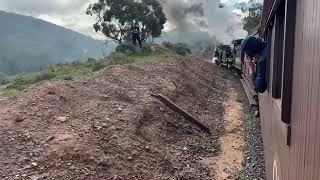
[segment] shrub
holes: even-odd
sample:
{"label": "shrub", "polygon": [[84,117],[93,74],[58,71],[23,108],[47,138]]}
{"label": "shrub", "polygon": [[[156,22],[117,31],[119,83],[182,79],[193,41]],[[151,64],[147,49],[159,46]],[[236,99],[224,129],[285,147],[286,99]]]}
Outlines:
{"label": "shrub", "polygon": [[50,72],[43,72],[45,73],[41,73],[37,75],[36,76],[34,82],[35,83],[42,81],[49,80],[55,78],[56,76],[54,73]]}
{"label": "shrub", "polygon": [[150,45],[146,45],[142,47],[142,51],[143,55],[150,55],[152,53],[152,49]]}
{"label": "shrub", "polygon": [[135,52],[135,48],[136,48],[133,44],[129,43],[121,43],[123,44],[119,44],[116,48],[116,52],[119,53],[131,54]]}
{"label": "shrub", "polygon": [[73,77],[71,76],[67,76],[63,78],[65,79],[63,80],[69,80],[67,81],[72,80],[73,80]]}
{"label": "shrub", "polygon": [[123,53],[112,53],[109,57],[107,63],[107,64],[112,65],[116,65],[129,64],[131,61],[127,55]]}
{"label": "shrub", "polygon": [[170,42],[163,42],[162,45],[166,47],[166,48],[173,49],[174,49],[174,45]]}
{"label": "shrub", "polygon": [[88,58],[87,61],[88,63],[92,63],[96,61],[96,59],[94,58]]}
{"label": "shrub", "polygon": [[80,61],[76,60],[71,63],[73,66],[80,65],[82,63]]}
{"label": "shrub", "polygon": [[93,65],[92,69],[93,71],[97,71],[103,69],[105,66],[106,65],[101,62],[95,62]]}
{"label": "shrub", "polygon": [[174,45],[174,48],[177,54],[184,56],[188,54],[191,54],[191,50],[189,49],[187,44],[182,43],[178,43]]}
{"label": "shrub", "polygon": [[5,77],[0,75],[0,85],[5,85],[10,83],[10,81]]}
{"label": "shrub", "polygon": [[173,50],[174,51],[178,54],[184,56],[188,54],[191,54],[191,51],[187,44],[183,43],[178,43],[174,44],[170,42],[163,42],[162,45],[169,49]]}
{"label": "shrub", "polygon": [[15,89],[13,90],[21,91],[29,87],[32,82],[32,80],[28,80],[21,77],[19,77],[15,79],[13,83],[14,84],[12,84],[8,86],[7,87],[8,90]]}

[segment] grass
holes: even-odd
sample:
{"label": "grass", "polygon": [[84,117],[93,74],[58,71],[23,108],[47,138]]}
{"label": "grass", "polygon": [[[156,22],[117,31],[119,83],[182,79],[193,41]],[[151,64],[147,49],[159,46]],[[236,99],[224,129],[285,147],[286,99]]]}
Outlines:
{"label": "grass", "polygon": [[51,67],[43,71],[34,73],[30,73],[16,76],[11,84],[6,87],[5,91],[6,95],[11,96],[16,96],[22,91],[32,86],[32,85],[42,81],[51,80],[72,80],[76,78],[90,74],[101,69],[105,67],[106,65],[101,62],[103,61],[88,61],[86,62],[80,63],[78,62],[73,64],[57,65]]}
{"label": "grass", "polygon": [[153,55],[143,56],[140,55],[136,56],[138,55],[133,55],[128,58],[130,58],[132,59],[134,64],[144,63],[149,62],[169,62],[169,61],[178,57],[179,56],[173,53],[168,53],[170,52],[166,53],[165,53],[157,55]]}
{"label": "grass", "polygon": [[22,91],[41,81],[54,80],[72,80],[82,76],[85,76],[93,73],[107,66],[112,65],[135,64],[145,63],[150,62],[167,62],[178,57],[178,55],[170,51],[161,51],[161,53],[144,55],[140,53],[129,55],[121,53],[113,53],[105,60],[99,60],[89,59],[85,62],[75,62],[71,64],[57,65],[51,67],[43,71],[34,73],[30,73],[16,76],[11,84],[6,87],[5,91],[6,95],[11,96],[16,96]]}

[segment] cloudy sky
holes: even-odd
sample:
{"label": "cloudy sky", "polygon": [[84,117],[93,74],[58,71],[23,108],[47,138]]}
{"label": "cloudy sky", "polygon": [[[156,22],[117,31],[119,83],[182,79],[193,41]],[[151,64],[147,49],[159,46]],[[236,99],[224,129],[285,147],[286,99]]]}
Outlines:
{"label": "cloudy sky", "polygon": [[[92,25],[96,19],[85,14],[85,11],[90,3],[95,2],[99,0],[34,0],[0,0],[0,9],[8,12],[12,12],[20,14],[32,16],[53,23],[79,32],[93,37],[97,39],[103,39],[102,35],[97,33],[93,30]],[[239,2],[246,1],[248,0],[221,0],[225,5],[226,3],[228,10],[232,11],[234,3]],[[170,22],[166,25],[166,29],[170,29]],[[169,1],[175,1],[171,0]]]}

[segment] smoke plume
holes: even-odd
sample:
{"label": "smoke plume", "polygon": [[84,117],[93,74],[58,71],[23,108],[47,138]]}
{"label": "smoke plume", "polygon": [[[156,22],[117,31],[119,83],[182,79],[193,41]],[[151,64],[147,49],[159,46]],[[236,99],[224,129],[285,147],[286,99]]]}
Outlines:
{"label": "smoke plume", "polygon": [[242,38],[246,35],[246,31],[243,30],[241,21],[239,17],[233,12],[232,13],[232,8],[226,7],[221,8],[221,4],[220,0],[167,0],[163,2],[164,10],[168,19],[171,28],[182,33],[187,32],[201,32],[201,33],[205,32],[216,38],[220,41],[224,43],[229,43],[235,39]]}

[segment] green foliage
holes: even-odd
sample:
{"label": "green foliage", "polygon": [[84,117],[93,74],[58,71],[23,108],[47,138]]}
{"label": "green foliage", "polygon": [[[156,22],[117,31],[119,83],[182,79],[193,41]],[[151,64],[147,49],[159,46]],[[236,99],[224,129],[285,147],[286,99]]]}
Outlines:
{"label": "green foliage", "polygon": [[142,40],[145,40],[149,38],[155,38],[160,36],[163,28],[167,20],[163,11],[161,4],[156,0],[143,0],[139,1],[135,0],[100,0],[96,3],[89,5],[86,14],[97,17],[98,21],[93,25],[94,29],[101,32],[108,38],[116,42],[117,43],[121,43],[125,40],[129,40],[131,33],[131,28],[136,22],[141,29]]}
{"label": "green foliage", "polygon": [[50,80],[54,78],[55,78],[56,75],[52,72],[43,72],[45,73],[41,73],[36,76],[35,79],[34,83],[40,82],[41,81]]}
{"label": "green foliage", "polygon": [[236,5],[239,10],[244,14],[244,18],[243,16],[242,20],[244,24],[244,29],[248,31],[250,33],[258,26],[259,26],[261,20],[263,8],[263,4],[258,0],[248,0],[250,1],[246,2],[239,3]]}
{"label": "green foliage", "polygon": [[133,60],[129,58],[126,54],[122,53],[112,53],[107,61],[107,64],[110,65],[119,65],[128,64],[133,62]]}
{"label": "green foliage", "polygon": [[10,83],[10,81],[7,77],[6,74],[4,74],[0,72],[0,87],[1,85],[5,85],[9,83]]}
{"label": "green foliage", "polygon": [[161,44],[170,49],[173,49],[174,48],[174,44],[170,42],[164,42]]}
{"label": "green foliage", "polygon": [[162,44],[169,49],[173,50],[179,55],[185,56],[192,53],[191,52],[191,51],[188,45],[184,43],[179,43],[173,44],[169,42],[166,42],[162,43]]}
{"label": "green foliage", "polygon": [[96,59],[94,58],[88,58],[87,61],[88,63],[92,63],[96,61]]}
{"label": "green foliage", "polygon": [[152,54],[152,49],[151,47],[155,45],[149,43],[145,44],[144,44],[142,48],[132,45],[134,44],[128,43],[122,43],[117,46],[116,51],[118,53],[122,53],[128,55],[138,55],[136,54],[144,55],[148,55]]}
{"label": "green foliage", "polygon": [[65,76],[64,79],[65,80],[69,81],[75,79],[71,76]]}
{"label": "green foliage", "polygon": [[9,84],[11,82],[7,79],[0,79],[0,86],[3,85]]}
{"label": "green foliage", "polygon": [[35,84],[42,81],[51,80],[72,80],[75,78],[92,73],[101,69],[105,67],[106,65],[103,61],[99,61],[91,58],[91,59],[86,60],[88,61],[82,63],[78,61],[76,61],[70,64],[66,64],[64,65],[60,63],[45,70],[37,73],[30,73],[25,75],[19,76],[14,79],[12,84],[8,85],[6,89],[7,95],[14,96],[18,94],[21,91],[28,88],[33,84]]}
{"label": "green foliage", "polygon": [[187,44],[182,43],[178,43],[174,45],[174,47],[176,51],[177,54],[185,56],[188,54],[191,54],[191,50],[189,48]]}
{"label": "green foliage", "polygon": [[27,74],[17,77],[13,80],[13,83],[6,87],[6,91],[7,95],[14,96],[20,92],[28,88],[32,85],[39,82],[47,80],[72,80],[76,78],[90,74],[99,70],[109,65],[114,65],[133,64],[151,62],[167,62],[177,58],[179,56],[174,52],[170,51],[160,46],[148,44],[150,45],[144,47],[146,49],[136,48],[137,52],[133,54],[127,55],[129,54],[115,52],[110,55],[106,60],[99,60],[89,59],[85,62],[81,62],[75,61],[74,63],[61,65],[63,64],[56,65],[37,73],[31,73]]}
{"label": "green foliage", "polygon": [[146,44],[146,45],[143,46],[142,49],[141,48],[143,54],[145,55],[149,55],[153,52],[152,51],[151,45]]}
{"label": "green foliage", "polygon": [[95,62],[92,67],[92,70],[95,71],[93,72],[98,71],[104,68],[105,66],[105,64],[100,61],[101,62]]}
{"label": "green foliage", "polygon": [[116,52],[121,53],[129,54],[133,54],[135,52],[135,48],[137,48],[131,43],[121,43],[123,44],[119,44],[116,48]]}

